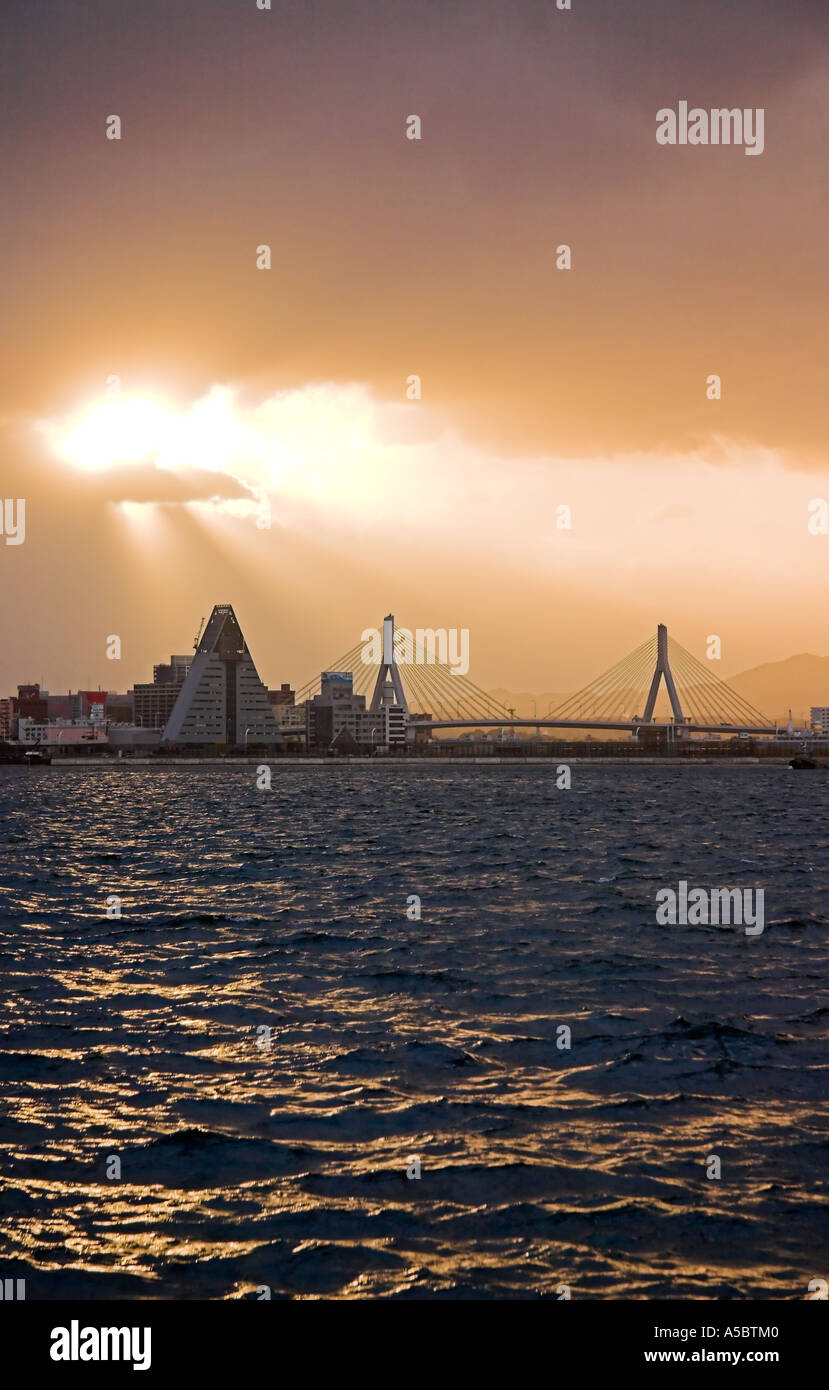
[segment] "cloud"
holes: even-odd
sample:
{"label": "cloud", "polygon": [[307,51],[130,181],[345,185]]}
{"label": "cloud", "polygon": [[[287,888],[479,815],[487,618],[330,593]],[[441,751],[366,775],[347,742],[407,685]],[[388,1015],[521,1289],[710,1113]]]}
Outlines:
{"label": "cloud", "polygon": [[79,483],[86,495],[94,494],[98,501],[178,505],[202,501],[214,502],[219,505],[232,499],[250,499],[250,490],[237,481],[219,473],[195,469],[182,473],[176,473],[149,464],[131,468],[127,473],[88,477]]}

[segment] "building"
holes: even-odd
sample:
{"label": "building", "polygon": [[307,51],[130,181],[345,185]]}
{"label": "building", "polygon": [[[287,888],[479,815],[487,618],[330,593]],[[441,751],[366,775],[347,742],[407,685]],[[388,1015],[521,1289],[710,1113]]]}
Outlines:
{"label": "building", "polygon": [[414,740],[416,744],[429,743],[433,737],[431,728],[418,728],[417,726],[420,721],[429,721],[433,717],[431,713],[421,712],[423,713],[410,713],[409,718],[410,727],[414,728]]}
{"label": "building", "polygon": [[282,742],[274,717],[267,690],[260,678],[231,605],[215,605],[164,729],[161,743],[241,745]]}
{"label": "building", "polygon": [[47,695],[47,717],[50,722],[61,720],[70,722],[75,714],[75,698],[71,691],[64,695]]}
{"label": "building", "polygon": [[811,707],[810,716],[811,728],[821,734],[829,734],[829,706],[819,706],[817,707]]}
{"label": "building", "polygon": [[306,709],[304,704],[299,706],[293,705],[278,705],[273,708],[274,719],[278,730],[285,740],[294,744],[298,741],[305,743],[307,730],[306,723]]}
{"label": "building", "polygon": [[120,752],[134,750],[141,752],[157,748],[161,740],[161,729],[149,729],[126,724],[115,724],[108,727],[108,739],[111,746]]}
{"label": "building", "polygon": [[407,708],[398,703],[395,685],[388,679],[381,687],[379,701],[369,714],[369,720],[376,730],[371,732],[370,743],[388,748],[405,745],[409,713]]}
{"label": "building", "polygon": [[112,723],[132,725],[134,718],[134,696],[132,690],[125,693],[108,692],[105,705],[105,718]]}
{"label": "building", "polygon": [[269,689],[267,693],[277,728],[284,739],[295,746],[299,742],[306,743],[306,714],[305,705],[296,706],[296,693],[287,682],[282,684],[279,690]]}
{"label": "building", "polygon": [[154,685],[165,684],[172,684],[183,685],[187,675],[193,662],[193,657],[189,655],[171,655],[169,663],[155,665],[153,669],[153,681]]}
{"label": "building", "polygon": [[45,723],[48,718],[48,704],[46,696],[41,694],[39,683],[18,686],[17,707],[18,716],[40,723]]}
{"label": "building", "polygon": [[88,719],[96,722],[104,721],[107,693],[99,689],[95,691],[77,691],[74,700],[74,718],[82,720]]}
{"label": "building", "polygon": [[17,711],[17,701],[14,697],[0,698],[0,740],[7,741],[17,737],[18,716]]}
{"label": "building", "polygon": [[168,722],[182,688],[181,684],[169,682],[159,683],[136,683],[133,692],[133,719],[137,726],[152,730],[163,730]]}
{"label": "building", "polygon": [[108,743],[106,724],[102,721],[92,721],[69,723],[54,723],[38,722],[26,717],[20,717],[18,721],[18,741],[26,746],[46,745],[60,749],[71,745],[88,744],[104,745]]}
{"label": "building", "polygon": [[188,655],[171,655],[169,663],[160,663],[153,666],[153,683],[136,683],[131,696],[132,705],[129,721],[144,729],[163,731],[169,720],[193,662],[193,657]]}
{"label": "building", "polygon": [[[322,671],[320,693],[307,701],[305,707],[308,746],[327,749],[336,741],[346,737],[357,745],[371,742],[365,696],[353,693],[353,672]],[[380,723],[378,719],[376,728],[379,735]]]}
{"label": "building", "polygon": [[285,706],[295,707],[295,692],[288,683],[282,683],[280,690],[268,690],[268,698],[272,706],[276,707]]}

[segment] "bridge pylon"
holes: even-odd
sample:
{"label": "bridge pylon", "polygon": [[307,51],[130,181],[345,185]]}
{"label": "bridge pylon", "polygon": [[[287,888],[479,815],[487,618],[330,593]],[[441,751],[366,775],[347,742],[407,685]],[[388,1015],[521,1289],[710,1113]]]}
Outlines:
{"label": "bridge pylon", "polygon": [[388,703],[388,685],[393,688],[395,704],[404,709],[407,717],[409,716],[409,706],[398,667],[394,647],[394,616],[390,614],[384,618],[382,639],[383,645],[381,660],[369,710],[372,715],[378,714],[384,702],[384,692],[386,692],[385,702]]}
{"label": "bridge pylon", "polygon": [[666,625],[658,623],[657,634],[657,650],[656,663],[643,715],[643,723],[647,725],[651,722],[661,679],[664,678],[676,725],[685,723],[681,705],[671,669],[668,654],[668,633]]}

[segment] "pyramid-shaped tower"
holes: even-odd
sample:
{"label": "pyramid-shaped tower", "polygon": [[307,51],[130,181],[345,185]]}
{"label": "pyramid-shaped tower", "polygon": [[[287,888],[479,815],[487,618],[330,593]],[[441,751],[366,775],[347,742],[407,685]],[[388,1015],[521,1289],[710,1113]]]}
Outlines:
{"label": "pyramid-shaped tower", "polygon": [[207,624],[191,666],[162,735],[162,742],[239,745],[282,742],[265,687],[259,676],[231,605],[216,605]]}

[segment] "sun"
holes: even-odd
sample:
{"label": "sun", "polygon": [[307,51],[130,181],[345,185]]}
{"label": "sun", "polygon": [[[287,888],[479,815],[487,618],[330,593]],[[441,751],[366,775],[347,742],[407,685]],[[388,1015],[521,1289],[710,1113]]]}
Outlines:
{"label": "sun", "polygon": [[77,467],[92,471],[156,460],[170,434],[174,418],[169,410],[158,401],[148,397],[130,397],[99,402],[66,423],[53,440],[59,455]]}

